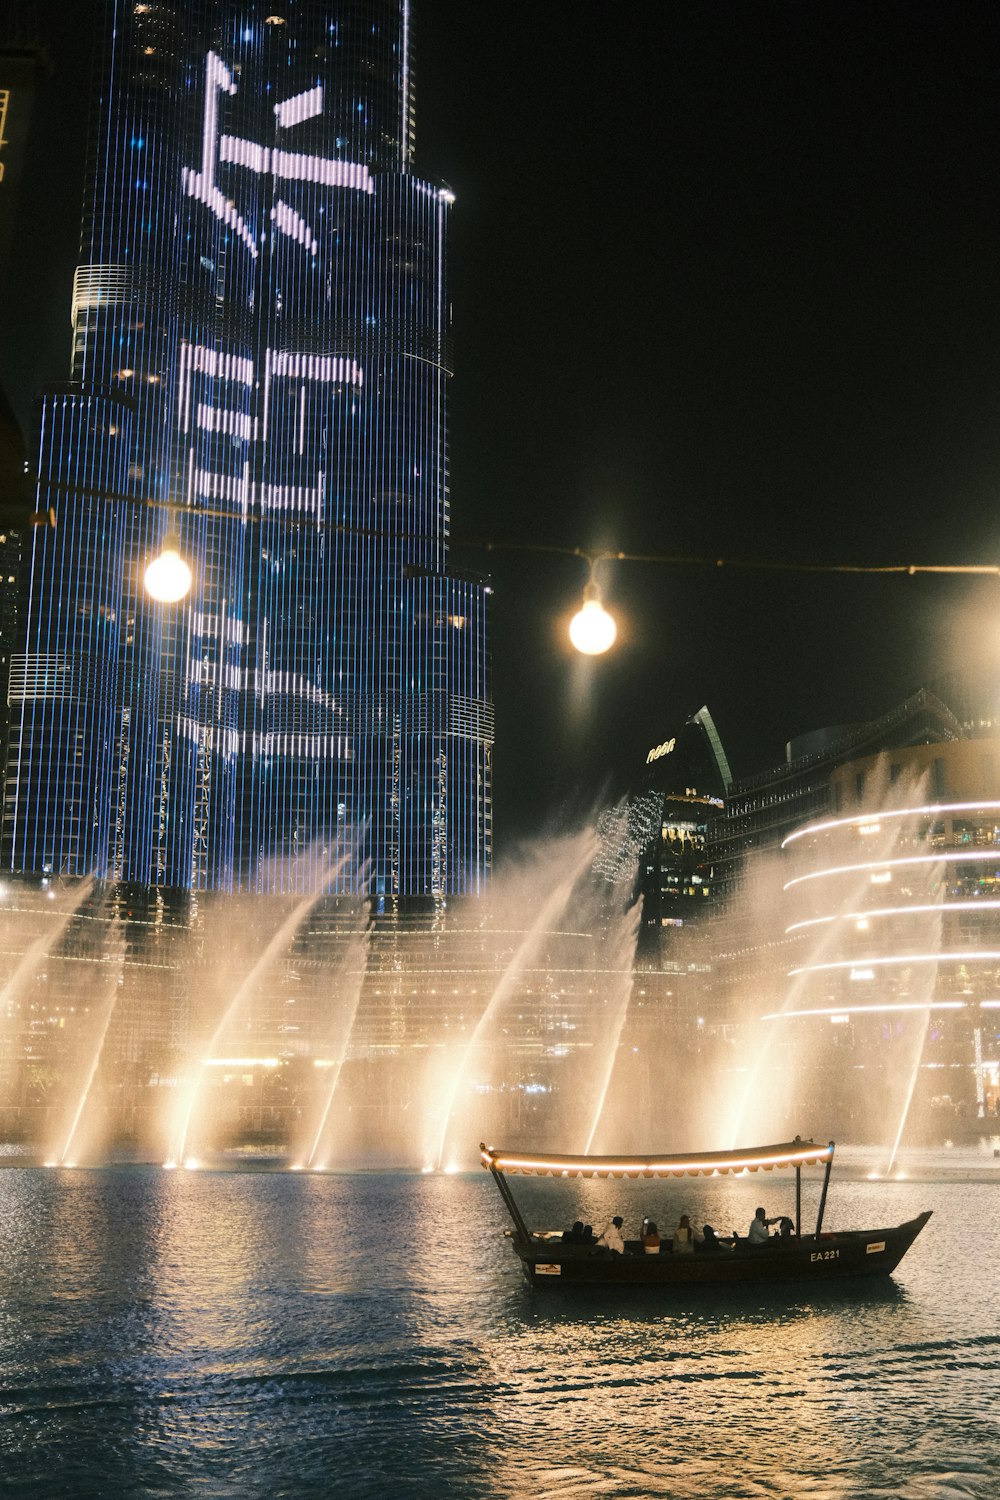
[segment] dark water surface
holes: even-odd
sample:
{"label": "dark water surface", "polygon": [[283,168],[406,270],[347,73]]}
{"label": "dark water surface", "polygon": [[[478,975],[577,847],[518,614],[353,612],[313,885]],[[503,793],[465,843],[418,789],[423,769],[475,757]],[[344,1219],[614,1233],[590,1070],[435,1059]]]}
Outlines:
{"label": "dark water surface", "polygon": [[[832,1188],[827,1227],[878,1226],[933,1207],[935,1216],[891,1282],[848,1290],[806,1287],[791,1295],[730,1291],[674,1302],[624,1292],[611,1305],[585,1292],[529,1293],[503,1234],[507,1220],[489,1177],[172,1172],[140,1167],[71,1172],[18,1167],[0,1171],[0,1495],[523,1497],[995,1497],[1000,1495],[1000,1185],[996,1181],[842,1182]],[[536,1225],[625,1212],[628,1229],[644,1210],[670,1226],[681,1212],[744,1229],[759,1198],[773,1214],[791,1205],[791,1185],[766,1179],[716,1184],[529,1183],[518,1185]]]}

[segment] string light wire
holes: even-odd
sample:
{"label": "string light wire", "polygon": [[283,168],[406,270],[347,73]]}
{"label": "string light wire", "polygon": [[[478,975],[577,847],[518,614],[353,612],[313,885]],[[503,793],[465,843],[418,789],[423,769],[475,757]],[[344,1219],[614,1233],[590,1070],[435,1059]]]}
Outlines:
{"label": "string light wire", "polygon": [[[890,575],[913,576],[919,573],[991,576],[1000,576],[1000,564],[852,564],[723,557],[707,554],[637,552],[542,543],[535,541],[505,541],[454,535],[450,539],[452,548],[477,550],[489,553],[504,551],[567,556],[584,560],[592,569],[600,562],[627,562],[657,565],[703,567],[734,570],[861,575]],[[182,506],[175,501],[131,495],[92,487],[59,485],[59,490],[73,498],[96,499],[163,511],[175,517],[187,515],[193,518],[240,520],[252,525],[262,519],[258,514],[196,506]],[[320,527],[330,533],[382,540],[421,540],[419,533],[365,528],[312,518],[306,523],[289,520],[287,525],[308,524],[312,530]],[[33,512],[31,519],[34,524],[54,526],[58,523],[54,507]]]}

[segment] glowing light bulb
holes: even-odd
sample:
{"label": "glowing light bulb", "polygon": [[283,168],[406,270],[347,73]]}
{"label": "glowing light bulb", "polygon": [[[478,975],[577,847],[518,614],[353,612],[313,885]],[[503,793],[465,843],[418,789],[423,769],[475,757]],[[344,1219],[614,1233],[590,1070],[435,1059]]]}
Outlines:
{"label": "glowing light bulb", "polygon": [[161,553],[147,566],[144,576],[144,586],[151,597],[161,603],[177,603],[188,594],[192,586],[193,577],[190,567],[182,558],[175,543],[168,539]]}
{"label": "glowing light bulb", "polygon": [[582,606],[570,623],[569,632],[571,642],[577,651],[587,655],[599,655],[610,649],[616,639],[617,627],[613,617],[605,610],[595,584],[591,582],[587,585]]}

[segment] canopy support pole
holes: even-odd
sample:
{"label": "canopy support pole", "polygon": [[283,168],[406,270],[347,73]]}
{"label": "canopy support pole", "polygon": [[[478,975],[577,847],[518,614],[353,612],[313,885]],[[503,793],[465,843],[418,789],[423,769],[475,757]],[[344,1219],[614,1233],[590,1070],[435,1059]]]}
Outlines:
{"label": "canopy support pole", "polygon": [[801,1166],[797,1165],[795,1170],[796,1182],[795,1234],[797,1238],[801,1238]]}
{"label": "canopy support pole", "polygon": [[834,1142],[829,1142],[830,1154],[826,1164],[822,1189],[818,1208],[815,1235],[819,1236],[821,1229],[824,1213],[833,1160]]}
{"label": "canopy support pole", "polygon": [[502,1174],[491,1164],[489,1168],[517,1231],[525,1241],[530,1241],[531,1235],[517,1205],[509,1186]]}

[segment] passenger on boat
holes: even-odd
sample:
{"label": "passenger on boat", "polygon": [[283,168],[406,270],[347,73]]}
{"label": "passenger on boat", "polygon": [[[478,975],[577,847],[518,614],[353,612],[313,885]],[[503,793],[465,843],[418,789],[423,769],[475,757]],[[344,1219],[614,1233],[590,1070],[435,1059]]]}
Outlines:
{"label": "passenger on boat", "polygon": [[696,1250],[705,1253],[716,1253],[721,1251],[722,1245],[717,1236],[713,1226],[704,1224],[700,1240],[696,1240]]}
{"label": "passenger on boat", "polygon": [[769,1238],[768,1229],[771,1224],[776,1223],[776,1219],[768,1219],[765,1215],[764,1207],[757,1207],[755,1216],[750,1225],[747,1238],[750,1245],[757,1245],[766,1243]]}
{"label": "passenger on boat", "polygon": [[680,1218],[678,1226],[673,1235],[672,1250],[674,1254],[689,1254],[694,1252],[694,1234],[688,1215],[684,1214]]}
{"label": "passenger on boat", "polygon": [[563,1242],[576,1243],[581,1243],[584,1238],[584,1226],[583,1221],[574,1221],[572,1228],[563,1232]]}
{"label": "passenger on boat", "polygon": [[660,1250],[660,1239],[655,1221],[645,1220],[641,1239],[645,1254],[658,1255]]}
{"label": "passenger on boat", "polygon": [[609,1222],[602,1231],[597,1241],[598,1245],[603,1246],[615,1253],[624,1254],[624,1242],[622,1234],[623,1220],[621,1216],[615,1215]]}
{"label": "passenger on boat", "polygon": [[794,1225],[792,1219],[786,1216],[782,1216],[779,1221],[779,1238],[786,1239],[794,1237]]}

